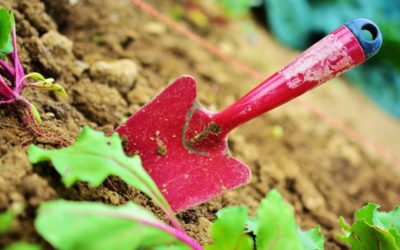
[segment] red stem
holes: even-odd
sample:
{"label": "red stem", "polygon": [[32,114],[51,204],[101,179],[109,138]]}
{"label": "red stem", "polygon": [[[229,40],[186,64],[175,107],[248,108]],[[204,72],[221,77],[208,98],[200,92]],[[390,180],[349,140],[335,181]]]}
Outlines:
{"label": "red stem", "polygon": [[0,59],[0,75],[4,76],[6,78],[11,82],[13,82],[14,76],[14,72],[15,72],[13,68],[9,66],[6,62]]}
{"label": "red stem", "polygon": [[203,250],[203,247],[197,242],[186,234],[186,233],[175,228],[173,228],[167,225],[161,224],[157,224],[155,223],[142,221],[141,223],[145,225],[152,226],[157,228],[165,232],[175,236],[178,240],[186,244],[195,250]]}
{"label": "red stem", "polygon": [[[131,172],[136,178],[140,180],[140,182],[144,184],[151,194],[153,196],[150,198],[154,199],[155,202],[167,216],[169,220],[175,228],[179,230],[183,230],[180,223],[179,222],[176,218],[175,215],[172,210],[168,203],[169,202],[164,202],[162,201],[166,199],[163,197],[161,192],[155,193],[151,186],[147,185],[145,180],[142,179],[140,175],[136,175],[134,171],[130,171],[127,167],[127,170]],[[124,164],[116,160],[115,160],[119,165],[124,166],[126,166]]]}
{"label": "red stem", "polygon": [[10,100],[0,100],[0,105],[9,105],[17,103],[16,102],[16,100],[12,99]]}
{"label": "red stem", "polygon": [[165,224],[146,221],[142,219],[127,215],[118,213],[107,213],[108,215],[112,217],[121,218],[138,222],[141,224],[160,229],[161,230],[169,234],[174,236],[175,238],[191,247],[192,249],[197,250],[203,250],[203,248],[200,244],[190,237],[184,232],[178,229],[169,226]]}
{"label": "red stem", "polygon": [[15,70],[9,65],[4,61],[0,59],[0,66],[5,70],[1,73],[6,74],[8,74],[9,77],[14,76]]}
{"label": "red stem", "polygon": [[14,27],[12,31],[12,36],[13,46],[14,48],[12,53],[11,56],[13,58],[13,62],[15,70],[15,72],[14,77],[15,75],[14,84],[15,84],[14,91],[18,93],[20,93],[22,90],[24,86],[24,81],[22,80],[24,76],[24,71],[21,64],[19,59],[18,56],[17,39],[15,29]]}
{"label": "red stem", "polygon": [[[48,139],[54,142],[56,142],[63,146],[69,146],[71,142],[67,141],[66,139],[62,137],[52,136],[47,134],[42,131],[33,114],[30,106],[31,104],[27,100],[22,97],[18,98],[20,99],[14,101],[17,102],[22,103],[25,107],[23,110],[25,117],[23,117],[23,123],[24,123],[26,127],[30,129],[34,136],[41,137]],[[32,127],[31,125],[31,120],[33,123]]]}
{"label": "red stem", "polygon": [[25,85],[25,86],[36,89],[48,89],[48,87],[36,85],[35,83],[29,83]]}
{"label": "red stem", "polygon": [[0,74],[0,93],[4,98],[8,100],[15,99],[16,97],[15,93],[11,90],[10,86],[6,83],[2,76]]}

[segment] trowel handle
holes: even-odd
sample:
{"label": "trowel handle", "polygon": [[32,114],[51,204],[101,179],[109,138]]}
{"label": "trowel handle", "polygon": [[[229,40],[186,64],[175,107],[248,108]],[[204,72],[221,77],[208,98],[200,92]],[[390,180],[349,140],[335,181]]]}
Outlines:
{"label": "trowel handle", "polygon": [[[213,115],[213,120],[220,125],[224,134],[241,124],[287,102],[292,99],[321,84],[332,78],[337,76],[353,67],[362,63],[377,53],[381,46],[382,42],[382,36],[380,31],[376,24],[369,20],[360,18],[354,20],[347,24],[342,26],[325,37],[301,54],[296,59],[281,70],[277,72],[263,82],[236,102],[223,111]],[[362,36],[362,32],[369,33],[371,40]]]}

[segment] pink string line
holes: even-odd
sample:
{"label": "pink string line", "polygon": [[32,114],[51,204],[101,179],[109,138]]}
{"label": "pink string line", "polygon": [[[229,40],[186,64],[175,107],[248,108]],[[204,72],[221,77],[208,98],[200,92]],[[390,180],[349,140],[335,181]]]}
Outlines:
{"label": "pink string line", "polygon": [[[265,77],[263,73],[252,68],[238,61],[232,57],[224,53],[219,49],[208,41],[189,30],[187,28],[175,21],[141,0],[130,0],[133,4],[160,21],[166,24],[173,29],[184,35],[193,41],[206,49],[211,53],[225,61],[255,80],[258,81],[263,81]],[[400,158],[388,152],[384,148],[368,139],[340,122],[324,112],[300,99],[295,99],[294,101],[298,102],[302,108],[309,112],[314,114],[329,125],[334,128],[342,132],[352,140],[364,147],[366,147],[375,154],[385,159],[395,165],[400,166]]]}

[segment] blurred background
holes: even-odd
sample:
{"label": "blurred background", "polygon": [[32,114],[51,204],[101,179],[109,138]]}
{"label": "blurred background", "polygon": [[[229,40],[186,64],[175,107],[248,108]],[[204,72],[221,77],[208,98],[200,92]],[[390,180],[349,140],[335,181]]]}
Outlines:
{"label": "blurred background", "polygon": [[[187,0],[185,6],[177,5],[171,11],[170,15],[177,19],[185,18],[201,28],[206,28],[210,25],[225,25],[232,20],[245,20],[250,18],[258,20],[276,39],[286,47],[301,51],[305,49],[332,31],[350,20],[360,17],[369,18],[378,24],[383,34],[384,41],[382,49],[374,59],[355,68],[346,74],[349,83],[353,86],[360,89],[382,109],[388,114],[396,119],[400,119],[400,63],[398,59],[400,52],[400,1],[385,0],[252,0]],[[215,10],[215,3],[219,6],[219,10]]]}

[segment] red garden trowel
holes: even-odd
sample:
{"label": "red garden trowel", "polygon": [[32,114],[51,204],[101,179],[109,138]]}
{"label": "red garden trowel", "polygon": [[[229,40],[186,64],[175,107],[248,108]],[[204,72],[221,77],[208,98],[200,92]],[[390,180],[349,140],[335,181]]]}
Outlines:
{"label": "red garden trowel", "polygon": [[[363,62],[377,53],[382,43],[381,33],[374,23],[366,19],[356,19],[332,32],[307,50],[291,63],[267,79],[250,92],[223,111],[216,113],[210,112],[200,105],[196,99],[196,82],[191,76],[184,76],[177,79],[149,103],[130,117],[125,123],[119,126],[116,130],[122,137],[126,139],[125,150],[128,154],[139,154],[146,169],[175,211],[183,210],[222,194],[232,189],[249,182],[251,175],[249,167],[231,156],[227,144],[227,134],[236,127],[294,98],[357,65]],[[368,32],[371,38],[367,39],[362,36],[362,32]]]}

